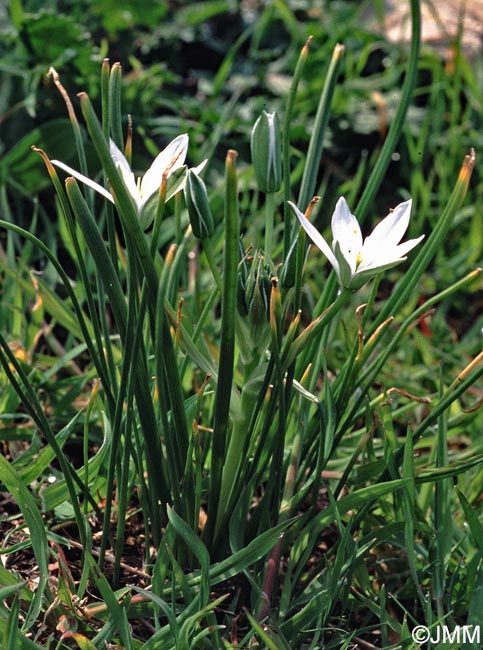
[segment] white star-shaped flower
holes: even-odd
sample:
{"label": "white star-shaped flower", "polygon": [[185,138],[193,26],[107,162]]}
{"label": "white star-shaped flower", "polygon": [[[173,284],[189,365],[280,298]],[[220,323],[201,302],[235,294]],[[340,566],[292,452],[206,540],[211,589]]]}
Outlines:
{"label": "white star-shaped flower", "polygon": [[[166,200],[183,189],[186,179],[186,169],[184,165],[189,141],[187,134],[182,134],[170,142],[164,150],[160,152],[144,175],[136,181],[131,168],[126,158],[112,140],[110,140],[110,154],[122,178],[125,185],[135,204],[142,227],[147,229],[154,217],[154,211],[163,175],[167,173],[168,185]],[[75,170],[60,161],[52,160],[52,163],[93,189],[113,203],[115,203],[114,196],[107,189]],[[198,174],[206,164],[206,160],[191,170]]]}
{"label": "white star-shaped flower", "polygon": [[328,259],[336,272],[341,286],[355,290],[361,287],[364,283],[377,274],[398,264],[406,258],[406,254],[416,246],[424,237],[424,235],[399,244],[409,225],[412,201],[410,200],[400,204],[393,210],[376,226],[371,234],[364,241],[357,218],[352,215],[345,199],[341,197],[337,203],[332,218],[333,243],[331,248],[326,241],[294,203],[288,203],[301,225],[312,240]]}

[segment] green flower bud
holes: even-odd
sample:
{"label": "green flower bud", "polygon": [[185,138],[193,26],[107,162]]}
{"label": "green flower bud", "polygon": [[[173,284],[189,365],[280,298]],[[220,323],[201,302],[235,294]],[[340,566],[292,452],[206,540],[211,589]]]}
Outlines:
{"label": "green flower bud", "polygon": [[265,264],[264,257],[257,253],[253,257],[251,267],[244,283],[245,293],[245,302],[250,323],[256,328],[268,324],[269,316],[269,310],[271,287],[271,276],[269,267]]}
{"label": "green flower bud", "polygon": [[249,270],[246,255],[240,240],[239,244],[241,261],[240,262],[238,271],[237,294],[237,307],[238,311],[241,316],[248,316],[248,308],[245,296],[246,286],[249,275]]}
{"label": "green flower bud", "polygon": [[251,137],[251,154],[257,183],[260,190],[266,193],[271,193],[276,192],[280,189],[282,182],[282,167],[280,127],[278,118],[276,113],[268,113],[264,111],[257,120],[252,130]]}
{"label": "green flower bud", "polygon": [[203,240],[211,237],[214,231],[214,220],[208,200],[206,187],[203,181],[192,170],[188,170],[184,192],[190,222],[193,233],[197,238]]}
{"label": "green flower bud", "polygon": [[240,346],[240,353],[243,364],[251,364],[257,359],[261,359],[264,352],[270,341],[270,298],[272,287],[271,278],[272,270],[265,260],[263,253],[257,251],[253,252],[241,251],[242,257],[240,263],[238,273],[237,300],[237,310],[241,317],[237,324],[239,331],[243,333],[239,340]]}
{"label": "green flower bud", "polygon": [[267,324],[269,319],[269,311],[270,295],[272,286],[271,281],[271,270],[265,263],[264,256],[257,252],[248,259],[245,254],[240,264],[238,273],[237,304],[238,312],[243,316],[248,316],[249,323],[256,328],[261,325]]}
{"label": "green flower bud", "polygon": [[251,323],[256,327],[264,324],[268,322],[268,312],[270,291],[271,287],[268,287],[268,283],[259,277],[256,277],[254,282],[247,288],[248,310],[248,315]]}

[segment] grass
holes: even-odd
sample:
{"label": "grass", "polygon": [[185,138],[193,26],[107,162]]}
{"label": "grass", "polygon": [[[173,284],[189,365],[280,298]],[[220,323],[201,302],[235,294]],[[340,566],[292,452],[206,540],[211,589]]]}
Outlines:
{"label": "grass", "polygon": [[[34,101],[40,118],[14,142],[7,133],[2,168],[0,347],[1,486],[0,645],[9,649],[129,649],[418,647],[412,629],[480,625],[482,495],[480,278],[481,240],[477,208],[482,189],[470,148],[479,146],[481,107],[478,72],[457,48],[451,69],[419,45],[419,4],[413,1],[413,44],[407,56],[391,51],[392,63],[378,68],[373,57],[390,49],[380,36],[359,28],[357,6],[341,3],[327,18],[334,29],[323,33],[317,18],[281,2],[265,7],[244,30],[230,24],[231,50],[220,35],[207,45],[228,52],[197,86],[206,96],[177,97],[181,60],[164,69],[153,61],[153,78],[167,85],[163,119],[148,83],[131,132],[124,116],[136,106],[137,75],[146,80],[145,68],[131,54],[132,75],[104,60],[98,82],[89,67],[76,71],[87,81],[77,101],[60,66],[55,93],[69,110],[53,122],[33,90],[39,73],[22,67],[26,35],[49,22],[45,12],[27,14],[14,2],[11,24],[24,34],[5,76],[31,79],[22,106]],[[336,198],[342,194],[369,231],[383,212],[412,196],[413,212],[408,237],[427,236],[402,265],[382,273],[355,292],[341,289],[321,253],[308,245],[285,201],[294,199],[303,211],[315,193],[323,200],[310,204],[311,220],[325,235]],[[141,220],[123,177],[110,155],[108,136],[143,173],[164,142],[186,130],[190,134],[189,166],[209,158],[201,177],[165,203],[171,177],[159,177],[160,191],[149,217]],[[277,111],[281,130],[274,140],[283,175],[277,188],[261,185],[250,158],[250,130],[262,110]],[[163,35],[182,21],[195,40],[227,10],[223,3],[194,3],[193,12],[164,13]],[[112,191],[114,205],[50,164],[57,157]],[[381,109],[394,92],[402,93],[383,143]],[[12,133],[21,130],[17,89],[10,95]],[[84,53],[75,13],[63,18]],[[102,24],[107,31],[119,29],[114,14]],[[288,33],[290,46],[282,51],[277,33]],[[252,145],[256,164],[271,159]],[[267,69],[281,85],[266,89]],[[464,647],[479,648],[474,637]]]}

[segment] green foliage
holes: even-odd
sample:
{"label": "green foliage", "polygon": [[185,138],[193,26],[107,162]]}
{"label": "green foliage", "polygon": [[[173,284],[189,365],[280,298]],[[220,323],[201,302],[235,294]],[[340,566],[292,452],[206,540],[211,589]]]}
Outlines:
{"label": "green foliage", "polygon": [[[431,50],[420,50],[418,1],[413,0],[413,39],[408,53],[361,25],[360,3],[253,3],[238,9],[226,1],[180,3],[107,3],[13,0],[2,28],[0,114],[3,123],[0,170],[0,483],[4,493],[0,573],[0,645],[9,649],[126,647],[135,650],[214,648],[346,648],[360,639],[387,647],[411,647],[414,626],[481,624],[482,549],[481,322],[478,312],[482,242],[477,208],[483,189],[468,150],[481,142],[481,92],[478,64],[470,65],[459,48],[447,67]],[[414,204],[410,236],[427,235],[405,263],[354,291],[340,290],[318,251],[311,252],[285,201],[293,200],[325,234],[336,198],[343,193],[371,230],[377,215],[411,196]],[[201,178],[189,171],[187,188],[166,202],[171,190],[163,177],[143,224],[122,170],[110,154],[109,137],[123,150],[138,178],[168,141],[182,132],[190,133],[189,165],[208,159]],[[263,111],[281,118],[277,183],[260,193],[250,156],[252,126]],[[50,164],[55,157],[109,190],[114,204]],[[255,157],[263,158],[262,141],[251,142]],[[113,51],[124,67],[103,61]]]}

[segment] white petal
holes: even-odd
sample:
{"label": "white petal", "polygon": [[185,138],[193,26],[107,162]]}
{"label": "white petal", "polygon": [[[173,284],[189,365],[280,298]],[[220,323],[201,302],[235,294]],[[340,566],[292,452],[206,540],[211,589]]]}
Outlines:
{"label": "white petal", "polygon": [[208,159],[203,160],[198,166],[189,169],[191,171],[198,176],[204,168],[206,165],[208,161]]}
{"label": "white petal", "polygon": [[65,171],[69,174],[93,189],[100,194],[109,200],[114,203],[114,199],[108,190],[107,190],[102,186],[75,170],[61,162],[56,160],[52,160],[51,163]]}
{"label": "white petal", "polygon": [[316,245],[327,258],[336,271],[338,272],[339,268],[338,263],[334,254],[330,247],[322,236],[317,230],[297,207],[297,206],[289,200],[288,204],[304,229],[309,236]]}
{"label": "white petal", "polygon": [[411,199],[400,204],[381,221],[374,229],[370,236],[367,237],[364,243],[364,247],[372,248],[376,248],[381,245],[390,247],[395,246],[400,242],[408,227],[410,218],[412,203]]}
{"label": "white petal", "polygon": [[423,240],[425,235],[421,235],[420,237],[413,239],[409,240],[398,245],[395,249],[395,251],[399,257],[403,257],[418,244]]}
{"label": "white petal", "polygon": [[405,260],[407,253],[415,247],[424,237],[424,234],[418,238],[409,240],[396,246],[389,247],[385,247],[372,257],[364,257],[357,271],[365,271],[371,269],[383,269]]}
{"label": "white petal", "polygon": [[174,139],[155,159],[152,164],[143,177],[141,183],[141,195],[144,202],[155,192],[159,189],[164,172],[168,170],[168,175],[173,171],[183,165],[186,157],[189,139],[187,134],[182,134]]}
{"label": "white petal", "polygon": [[128,191],[134,200],[139,209],[140,200],[139,193],[132,170],[126,158],[112,140],[110,140],[110,153],[116,167],[120,172],[125,185]]}
{"label": "white petal", "polygon": [[339,242],[340,249],[351,268],[354,273],[357,265],[357,260],[362,248],[362,236],[360,227],[355,216],[351,214],[347,202],[342,196],[337,203],[332,218],[332,230],[334,242]]}
{"label": "white petal", "polygon": [[394,249],[392,249],[384,254],[380,255],[375,259],[373,258],[363,259],[359,266],[358,265],[357,273],[362,273],[371,270],[375,274],[389,266],[393,266],[406,259],[406,258],[394,253]]}

